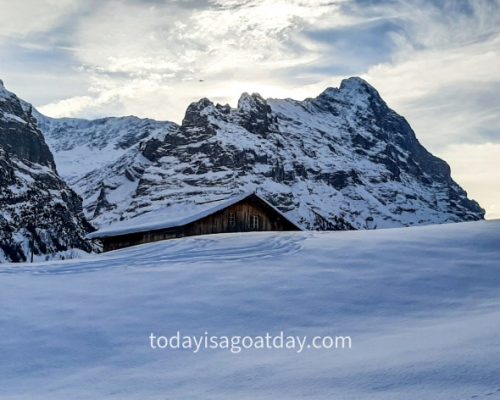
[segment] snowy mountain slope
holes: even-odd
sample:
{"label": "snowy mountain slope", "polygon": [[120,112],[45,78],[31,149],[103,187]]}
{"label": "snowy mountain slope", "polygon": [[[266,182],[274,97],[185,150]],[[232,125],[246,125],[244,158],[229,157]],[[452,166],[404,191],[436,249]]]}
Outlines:
{"label": "snowy mountain slope", "polygon": [[49,147],[53,152],[58,170],[63,178],[71,184],[76,180],[94,169],[98,169],[109,163],[118,159],[129,149],[135,146],[142,140],[154,138],[160,138],[168,132],[176,127],[174,123],[137,118],[133,116],[90,120],[65,118],[57,119],[47,117],[34,110],[34,115]]}
{"label": "snowy mountain slope", "polygon": [[449,166],[425,150],[404,118],[389,108],[374,88],[360,78],[343,80],[339,88],[329,88],[315,98],[302,101],[273,99],[265,100],[258,95],[242,95],[235,109],[203,99],[189,106],[181,126],[171,130],[164,138],[146,140],[118,160],[73,182],[73,187],[83,196],[86,215],[98,226],[170,205],[188,201],[203,202],[241,192],[256,190],[293,220],[308,229],[344,229],[349,226],[364,229],[474,220],[483,219],[484,211],[451,179]]}
{"label": "snowy mountain slope", "polygon": [[[241,235],[217,235],[160,242],[70,261],[18,266],[0,266],[0,303],[3,307],[0,322],[0,396],[2,400],[35,399],[204,399],[340,399],[401,400],[500,399],[500,337],[497,330],[500,325],[500,221],[481,222],[371,231],[335,232],[260,233]],[[343,335],[352,337],[351,350],[321,350],[249,349],[233,355],[229,350],[200,350],[196,355],[190,350],[150,349],[149,334],[172,336],[179,330],[184,335],[274,335]]]}
{"label": "snowy mountain slope", "polygon": [[33,248],[35,255],[52,255],[77,249],[90,252],[91,246],[83,237],[93,229],[83,217],[81,199],[64,183],[57,173],[53,157],[42,135],[30,110],[23,109],[21,102],[14,94],[6,90],[0,80],[0,262],[11,261],[24,261],[30,256]]}

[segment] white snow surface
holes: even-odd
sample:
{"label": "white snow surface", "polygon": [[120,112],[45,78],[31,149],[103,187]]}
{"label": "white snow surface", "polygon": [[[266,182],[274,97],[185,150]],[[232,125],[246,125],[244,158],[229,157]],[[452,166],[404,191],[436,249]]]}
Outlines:
{"label": "white snow surface", "polygon": [[[371,231],[228,234],[187,238],[149,244],[76,260],[20,265],[0,265],[0,338],[0,396],[1,400],[47,399],[53,400],[114,399],[340,399],[401,400],[500,399],[500,220]],[[291,350],[245,350],[237,355],[225,350],[201,350],[197,355],[187,350],[156,350],[149,348],[149,334],[173,336],[178,329],[185,335],[259,335],[285,333],[291,335],[351,335],[351,350],[305,350],[299,354]]]}

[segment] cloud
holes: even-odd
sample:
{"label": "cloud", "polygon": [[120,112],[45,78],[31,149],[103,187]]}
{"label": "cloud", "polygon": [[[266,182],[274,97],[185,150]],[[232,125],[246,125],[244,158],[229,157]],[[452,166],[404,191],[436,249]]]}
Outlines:
{"label": "cloud", "polygon": [[[234,103],[243,91],[260,91],[269,96],[284,95],[290,86],[286,76],[279,72],[311,64],[321,57],[322,48],[300,36],[305,27],[319,24],[319,20],[327,15],[334,18],[342,2],[310,1],[254,1],[244,2],[215,1],[210,6],[195,2],[196,13],[186,4],[167,2],[110,1],[103,3],[93,12],[81,18],[76,25],[74,35],[74,56],[83,67],[89,82],[89,90],[98,100],[86,109],[80,109],[86,116],[109,112],[109,102],[99,99],[112,97],[131,113],[165,119],[181,120],[187,104],[207,95],[220,101]],[[65,108],[70,103],[57,101],[43,106],[54,115],[74,116],[75,108]],[[342,25],[350,20],[344,18]]]}
{"label": "cloud", "polygon": [[453,2],[445,1],[419,9],[409,8],[406,2],[397,13],[406,33],[398,37],[399,48],[391,61],[371,66],[364,75],[369,80],[381,91],[383,96],[400,112],[406,115],[423,141],[433,148],[438,149],[451,143],[475,143],[487,140],[500,142],[500,133],[493,128],[499,126],[500,117],[497,111],[500,107],[500,61],[500,2],[494,1],[460,2],[468,6],[465,12]]}
{"label": "cloud", "polygon": [[[75,63],[83,67],[81,75],[87,79],[90,92],[97,97],[112,97],[131,113],[179,121],[188,103],[204,96],[234,103],[241,91],[261,91],[264,96],[310,97],[348,75],[363,75],[377,87],[393,107],[407,116],[425,142],[437,148],[453,141],[471,140],[471,131],[488,119],[486,113],[492,114],[500,99],[487,86],[495,87],[500,80],[499,59],[499,25],[498,1],[349,1],[293,0],[272,2],[261,0],[235,1],[111,1],[100,3],[78,20],[72,33]],[[98,101],[84,114],[92,115],[109,112],[110,103]],[[154,96],[163,107],[154,104],[140,105],[146,96]],[[450,123],[436,123],[435,112],[445,113]],[[65,103],[53,102],[50,108],[63,115]],[[481,135],[495,141],[495,133],[482,129]],[[489,104],[480,103],[487,91]],[[453,110],[459,110],[460,119],[453,115]],[[135,90],[136,102],[129,101]],[[463,119],[476,122],[468,125]],[[491,114],[489,122],[496,122]],[[467,101],[458,102],[460,96]]]}
{"label": "cloud", "polygon": [[23,38],[35,33],[46,32],[56,27],[69,15],[78,9],[78,0],[57,0],[15,1],[1,0],[0,6],[2,17],[2,22],[0,25],[0,40],[8,38]]}
{"label": "cloud", "polygon": [[452,172],[453,178],[459,182],[486,210],[486,217],[490,219],[500,218],[500,170],[499,166],[500,154],[500,144],[496,143],[486,143],[482,144],[458,144],[452,145],[438,154],[449,162],[452,168]]}
{"label": "cloud", "polygon": [[[94,98],[90,96],[75,96],[70,98],[61,100],[55,102],[39,108],[39,111],[46,115],[50,115],[56,118],[64,117],[68,114],[75,115],[81,114],[83,110],[87,110],[92,106],[96,104]],[[106,105],[106,101],[98,101],[98,105]],[[65,112],[61,112],[62,109]]]}
{"label": "cloud", "polygon": [[500,132],[495,133],[490,130],[499,126],[500,118],[498,111],[500,107],[500,70],[494,66],[500,65],[500,51],[490,50],[500,46],[500,41],[498,37],[486,43],[474,44],[457,49],[424,50],[410,55],[403,61],[378,65],[370,68],[364,76],[373,83],[396,110],[407,116],[415,130],[424,141],[436,148],[452,143],[473,142],[488,140],[500,141]]}

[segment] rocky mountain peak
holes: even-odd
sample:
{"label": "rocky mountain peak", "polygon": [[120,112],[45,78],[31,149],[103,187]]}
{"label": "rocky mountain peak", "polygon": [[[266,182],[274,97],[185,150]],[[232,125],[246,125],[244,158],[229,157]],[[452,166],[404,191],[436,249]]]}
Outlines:
{"label": "rocky mountain peak", "polygon": [[272,115],[272,110],[268,103],[260,94],[256,93],[251,94],[243,93],[238,101],[237,110],[241,123],[248,131],[257,135],[266,136],[269,132],[273,130],[273,125],[276,121],[276,117]]}
{"label": "rocky mountain peak", "polygon": [[342,80],[339,87],[340,91],[354,91],[361,92],[378,93],[376,89],[365,80],[359,77],[351,77]]}
{"label": "rocky mountain peak", "polygon": [[163,139],[150,139],[105,168],[94,171],[80,180],[76,186],[85,199],[87,214],[98,224],[105,224],[117,219],[127,218],[174,203],[194,201],[204,202],[241,192],[256,190],[293,220],[307,229],[367,229],[482,219],[484,212],[451,178],[448,165],[428,152],[419,142],[406,120],[388,107],[373,87],[360,78],[351,78],[342,82],[339,88],[329,88],[316,98],[302,101],[273,99],[263,99],[260,95],[243,93],[236,108],[217,105],[205,98],[189,106],[182,125],[171,130]]}
{"label": "rocky mountain peak", "polygon": [[182,122],[182,126],[192,126],[194,127],[203,125],[207,123],[207,116],[216,111],[214,103],[207,98],[203,98],[198,101],[191,103],[188,107],[185,114],[184,118]]}
{"label": "rocky mountain peak", "polygon": [[199,101],[191,103],[188,107],[185,114],[185,119],[189,117],[189,115],[193,114],[194,113],[202,113],[206,114],[213,110],[215,107],[214,103],[209,99],[207,98],[203,98],[199,100]]}
{"label": "rocky mountain peak", "polygon": [[0,134],[0,147],[4,148],[9,154],[14,155],[22,161],[41,164],[55,169],[55,164],[53,156],[42,135],[38,129],[36,120],[32,114],[32,107],[23,108],[21,100],[14,94],[4,88],[0,93]]}
{"label": "rocky mountain peak", "polygon": [[244,92],[240,97],[237,104],[237,108],[240,112],[244,112],[251,111],[257,108],[261,108],[267,106],[266,100],[258,93],[254,93],[250,94]]}
{"label": "rocky mountain peak", "polygon": [[3,80],[0,79],[0,102],[4,102],[9,98],[13,97],[15,95],[6,89],[4,85]]}
{"label": "rocky mountain peak", "polygon": [[388,111],[388,107],[376,89],[363,79],[358,77],[351,77],[341,81],[339,88],[328,88],[324,91],[315,99],[318,105],[335,113],[336,106],[348,106],[358,110],[367,109],[376,109],[376,112],[381,112],[383,109]]}
{"label": "rocky mountain peak", "polygon": [[0,236],[0,261],[25,261],[32,252],[38,256],[65,252],[75,248],[86,251],[91,250],[91,245],[84,240],[84,235],[93,229],[83,216],[81,199],[61,180],[56,170],[52,154],[37,126],[37,122],[32,113],[33,108],[19,99],[12,93],[3,88],[0,92]]}

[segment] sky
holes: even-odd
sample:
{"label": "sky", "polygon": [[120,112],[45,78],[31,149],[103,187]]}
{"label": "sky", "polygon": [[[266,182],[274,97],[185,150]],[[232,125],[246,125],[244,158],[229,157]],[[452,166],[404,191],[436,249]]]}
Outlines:
{"label": "sky", "polygon": [[389,106],[407,118],[425,147],[451,165],[453,178],[486,209],[488,218],[500,218],[500,0],[141,0],[0,0],[0,77],[8,88],[49,116],[94,118],[108,116],[133,115],[180,122],[189,103],[205,96],[216,102],[234,105],[242,92],[257,92],[266,97],[288,97],[299,99],[316,96],[326,88],[338,86],[342,78],[360,76],[376,87]]}

